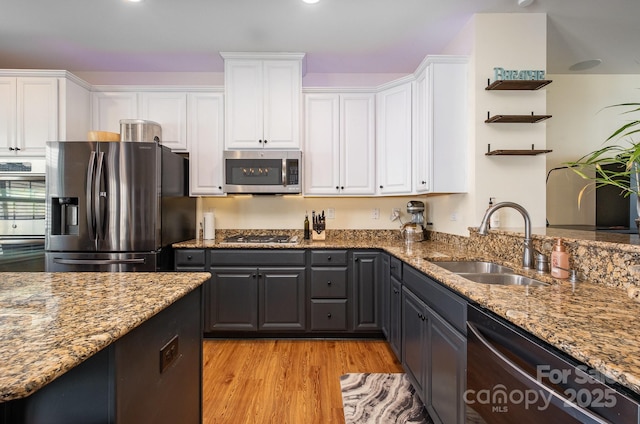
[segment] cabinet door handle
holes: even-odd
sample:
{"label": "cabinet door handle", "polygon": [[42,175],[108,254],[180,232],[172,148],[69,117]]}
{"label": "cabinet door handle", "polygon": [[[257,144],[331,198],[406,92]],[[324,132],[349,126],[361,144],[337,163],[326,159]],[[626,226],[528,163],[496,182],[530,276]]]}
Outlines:
{"label": "cabinet door handle", "polygon": [[331,312],[330,314],[329,312],[327,315],[327,318],[331,318],[332,316]]}
{"label": "cabinet door handle", "polygon": [[16,151],[20,151],[21,149],[18,147],[15,148]]}
{"label": "cabinet door handle", "polygon": [[264,144],[267,144],[268,140],[265,139],[264,142]]}
{"label": "cabinet door handle", "polygon": [[379,188],[382,189],[383,189],[383,185],[380,185]]}
{"label": "cabinet door handle", "polygon": [[260,145],[263,141],[261,139],[257,141],[260,143]]}
{"label": "cabinet door handle", "polygon": [[422,185],[426,184],[426,181],[421,181],[421,184],[424,184]]}
{"label": "cabinet door handle", "polygon": [[12,151],[16,150],[12,147],[7,148],[10,150],[8,151]]}
{"label": "cabinet door handle", "polygon": [[328,256],[327,259],[327,261],[330,261],[331,260],[331,256]]}
{"label": "cabinet door handle", "polygon": [[357,258],[355,258],[354,261],[357,262],[360,260]]}
{"label": "cabinet door handle", "polygon": [[394,288],[393,290],[394,294],[398,294],[400,292],[398,290]]}
{"label": "cabinet door handle", "polygon": [[341,190],[344,190],[344,186],[341,186]]}
{"label": "cabinet door handle", "polygon": [[335,189],[338,190],[340,189],[339,186],[336,186]]}
{"label": "cabinet door handle", "polygon": [[252,274],[252,278],[256,278],[257,277],[256,274]]}
{"label": "cabinet door handle", "polygon": [[332,285],[332,282],[331,281],[327,281],[327,285],[330,286]]}

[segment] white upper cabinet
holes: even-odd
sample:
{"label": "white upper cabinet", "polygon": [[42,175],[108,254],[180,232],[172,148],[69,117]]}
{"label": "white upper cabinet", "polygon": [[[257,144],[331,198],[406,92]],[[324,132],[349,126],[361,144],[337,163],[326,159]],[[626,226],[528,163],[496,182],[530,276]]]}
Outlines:
{"label": "white upper cabinet", "polygon": [[302,54],[266,54],[222,53],[225,63],[225,148],[230,149],[257,149],[262,148],[285,149],[300,149],[300,111],[302,78],[301,67]]}
{"label": "white upper cabinet", "polygon": [[377,141],[376,145],[377,155],[377,163],[378,193],[382,195],[393,195],[410,194],[412,189],[412,170],[411,166],[412,148],[412,81],[409,80],[398,85],[384,90],[378,93],[376,101],[377,107]]}
{"label": "white upper cabinet", "polygon": [[90,108],[89,85],[64,71],[50,71],[32,70],[26,71],[0,70],[0,156],[44,156],[46,141],[65,140],[69,137],[85,138],[89,127],[88,112]]}
{"label": "white upper cabinet", "polygon": [[41,156],[45,154],[45,141],[58,139],[58,78],[40,77],[0,77],[0,156]]}
{"label": "white upper cabinet", "polygon": [[106,131],[120,133],[120,119],[140,119],[138,103],[138,93],[127,91],[114,91],[112,92],[92,92],[92,129],[98,131]]}
{"label": "white upper cabinet", "polygon": [[308,93],[304,95],[305,103],[305,133],[303,154],[305,195],[335,196],[340,195],[375,195],[375,146],[374,95],[369,93]]}
{"label": "white upper cabinet", "polygon": [[467,99],[467,58],[455,56],[430,56],[425,59],[416,73],[414,104],[414,180],[416,193],[458,193],[467,191],[468,112]]}
{"label": "white upper cabinet", "polygon": [[141,106],[141,118],[159,123],[162,130],[161,144],[168,147],[173,151],[180,152],[185,152],[189,151],[189,146],[187,134],[187,93],[183,92],[143,92],[140,94]]}
{"label": "white upper cabinet", "polygon": [[190,195],[194,196],[211,195],[223,195],[223,160],[224,114],[224,97],[222,93],[189,93],[188,98],[188,107],[189,111],[188,124],[188,138],[190,142]]}

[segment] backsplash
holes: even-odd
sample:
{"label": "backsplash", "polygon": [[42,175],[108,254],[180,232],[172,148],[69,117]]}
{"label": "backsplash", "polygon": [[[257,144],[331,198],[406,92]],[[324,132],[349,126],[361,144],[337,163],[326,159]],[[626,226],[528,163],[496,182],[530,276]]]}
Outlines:
{"label": "backsplash", "polygon": [[[635,243],[638,236],[629,236],[633,243],[608,242],[600,240],[587,240],[572,238],[557,230],[551,235],[532,235],[534,248],[549,257],[555,240],[559,238],[563,238],[569,257],[570,268],[578,270],[578,279],[612,287],[627,288],[631,286],[640,287],[640,272],[636,271],[636,266],[640,266],[640,247]],[[455,244],[473,251],[477,252],[478,256],[520,265],[522,260],[523,242],[523,233],[493,230],[486,236],[479,235],[476,228],[469,228],[470,236],[466,237],[442,233],[428,232],[429,240]]]}

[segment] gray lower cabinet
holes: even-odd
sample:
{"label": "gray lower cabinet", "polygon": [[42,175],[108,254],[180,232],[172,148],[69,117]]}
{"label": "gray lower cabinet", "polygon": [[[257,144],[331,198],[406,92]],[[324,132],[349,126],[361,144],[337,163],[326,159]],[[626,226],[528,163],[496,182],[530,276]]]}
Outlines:
{"label": "gray lower cabinet", "polygon": [[348,254],[347,250],[310,250],[310,311],[309,315],[310,330],[314,332],[348,332],[350,327],[349,306]]}
{"label": "gray lower cabinet", "polygon": [[429,364],[428,351],[429,329],[427,319],[426,304],[405,287],[402,292],[402,363],[405,370],[414,387],[424,403],[428,405],[428,368]]}
{"label": "gray lower cabinet", "polygon": [[398,360],[402,360],[402,335],[401,331],[402,327],[402,283],[392,275],[390,278],[390,286],[389,297],[386,302],[389,306],[389,320],[388,335],[387,339]]}
{"label": "gray lower cabinet", "polygon": [[209,270],[212,275],[205,303],[206,317],[205,332],[292,332],[306,330],[305,254],[303,250],[284,251],[280,250],[245,250],[241,249],[235,250],[209,250]]}
{"label": "gray lower cabinet", "polygon": [[353,285],[353,331],[358,332],[380,332],[382,323],[382,292],[381,265],[380,252],[376,251],[353,251],[351,259],[351,270]]}
{"label": "gray lower cabinet", "polygon": [[382,316],[381,329],[383,334],[388,342],[391,343],[390,339],[389,330],[391,318],[391,297],[386,296],[391,293],[391,284],[390,261],[390,255],[385,253],[380,254],[381,260],[381,280],[383,297],[382,295]]}
{"label": "gray lower cabinet", "polygon": [[434,422],[448,424],[463,424],[465,420],[464,390],[466,389],[466,301],[443,286],[420,272],[408,266],[403,266],[402,306],[402,363],[409,377],[427,408]]}

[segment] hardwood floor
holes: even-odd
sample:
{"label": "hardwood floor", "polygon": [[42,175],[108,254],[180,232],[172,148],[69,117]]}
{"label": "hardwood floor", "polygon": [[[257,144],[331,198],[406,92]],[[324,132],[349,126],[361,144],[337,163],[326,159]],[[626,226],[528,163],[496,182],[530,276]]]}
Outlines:
{"label": "hardwood floor", "polygon": [[203,424],[233,423],[274,424],[344,423],[339,377],[343,374],[354,372],[403,372],[402,368],[386,342],[379,340],[205,340],[203,354]]}

